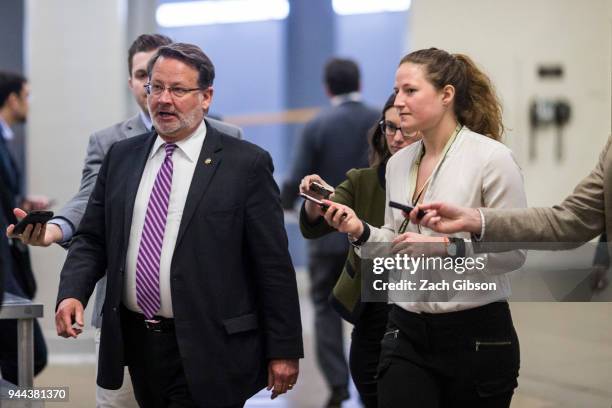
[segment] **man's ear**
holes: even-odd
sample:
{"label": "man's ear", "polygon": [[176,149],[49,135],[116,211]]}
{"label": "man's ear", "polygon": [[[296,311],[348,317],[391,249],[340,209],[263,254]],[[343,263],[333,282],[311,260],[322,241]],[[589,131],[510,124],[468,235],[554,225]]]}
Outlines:
{"label": "man's ear", "polygon": [[6,105],[12,109],[16,109],[18,106],[20,99],[19,95],[15,92],[11,92],[13,93],[10,93],[6,101]]}
{"label": "man's ear", "polygon": [[202,109],[206,112],[208,111],[210,106],[212,102],[214,90],[212,86],[209,86],[208,88],[202,91],[201,92],[203,96],[202,103]]}

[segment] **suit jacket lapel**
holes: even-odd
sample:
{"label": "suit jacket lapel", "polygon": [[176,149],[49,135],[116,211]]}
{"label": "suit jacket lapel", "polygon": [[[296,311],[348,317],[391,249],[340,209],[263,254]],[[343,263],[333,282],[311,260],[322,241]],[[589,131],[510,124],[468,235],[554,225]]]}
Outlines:
{"label": "suit jacket lapel", "polygon": [[182,216],[175,248],[178,246],[193,215],[221,161],[222,155],[222,146],[220,133],[207,123],[207,132],[195,169]]}
{"label": "suit jacket lapel", "polygon": [[124,206],[125,206],[124,219],[124,234],[125,242],[127,243],[129,239],[129,235],[132,219],[134,205],[136,196],[144,168],[146,164],[152,146],[157,136],[156,132],[151,132],[148,138],[142,143],[135,146],[132,151],[128,160],[133,161],[134,165],[131,169],[133,169],[127,174]]}

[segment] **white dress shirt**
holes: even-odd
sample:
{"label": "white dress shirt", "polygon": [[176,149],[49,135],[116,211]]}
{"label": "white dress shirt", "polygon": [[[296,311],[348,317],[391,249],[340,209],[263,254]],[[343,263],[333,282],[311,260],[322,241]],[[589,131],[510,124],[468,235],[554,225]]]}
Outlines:
{"label": "white dress shirt", "polygon": [[2,130],[2,134],[4,139],[8,141],[13,139],[14,135],[13,131],[9,125],[0,117],[0,127]]}
{"label": "white dress shirt", "polygon": [[[501,143],[470,130],[464,126],[449,149],[444,159],[434,170],[423,198],[423,203],[436,202],[445,202],[465,207],[516,208],[526,208],[526,198],[521,171],[510,149]],[[466,272],[465,277],[475,281],[496,283],[498,288],[495,294],[463,291],[449,294],[449,302],[413,302],[391,301],[404,309],[414,312],[441,313],[468,309],[506,298],[511,294],[509,280],[505,273],[522,266],[526,255],[524,251],[515,251],[503,253],[474,255],[469,233],[452,234],[466,241],[466,256],[484,257],[486,261],[485,274],[476,276]],[[386,170],[386,193],[385,224],[380,228],[369,226],[371,233],[366,243],[390,243],[398,233],[404,218],[400,210],[388,207],[389,200],[410,205],[415,190],[409,184],[410,172],[414,161],[421,157],[424,142],[420,141],[399,151],[389,159]],[[441,236],[428,228],[409,223],[406,231],[432,236]],[[368,250],[362,247],[355,252],[359,255]],[[459,297],[462,301],[452,301]]]}
{"label": "white dress shirt", "polygon": [[[206,134],[206,126],[204,121],[191,136],[176,143],[177,147],[172,155],[173,167],[172,185],[169,199],[168,212],[161,253],[159,277],[161,301],[160,309],[157,315],[172,318],[173,314],[170,276],[172,259],[185,204],[194,172]],[[139,313],[143,313],[137,303],[136,292],[136,265],[148,202],[158,172],[165,158],[164,140],[157,136],[146,163],[140,182],[135,200],[128,246],[123,291],[123,303],[129,309]]]}

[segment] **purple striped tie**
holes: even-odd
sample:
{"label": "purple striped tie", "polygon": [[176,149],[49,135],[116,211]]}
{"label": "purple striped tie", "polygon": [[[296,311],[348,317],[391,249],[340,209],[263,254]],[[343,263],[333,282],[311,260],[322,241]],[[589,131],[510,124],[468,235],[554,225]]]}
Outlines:
{"label": "purple striped tie", "polygon": [[166,223],[169,200],[172,182],[173,170],[172,154],[176,148],[176,144],[165,144],[165,159],[156,177],[147,208],[136,265],[136,288],[137,302],[147,319],[151,319],[157,312],[160,306],[159,273],[162,245]]}

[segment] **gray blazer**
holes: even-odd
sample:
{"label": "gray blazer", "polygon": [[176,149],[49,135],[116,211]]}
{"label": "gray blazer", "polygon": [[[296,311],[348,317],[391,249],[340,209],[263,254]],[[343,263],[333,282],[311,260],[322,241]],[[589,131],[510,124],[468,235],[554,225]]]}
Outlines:
{"label": "gray blazer", "polygon": [[[77,230],[86,209],[90,195],[95,185],[100,167],[108,150],[116,142],[149,132],[138,114],[127,120],[94,133],[90,137],[83,169],[80,187],[76,195],[56,214],[56,218],[60,218],[71,224],[73,231]],[[101,315],[106,289],[106,276],[98,282],[92,318],[92,325],[97,328],[101,327]],[[242,130],[237,127],[208,117],[207,122],[220,131],[242,140]]]}

